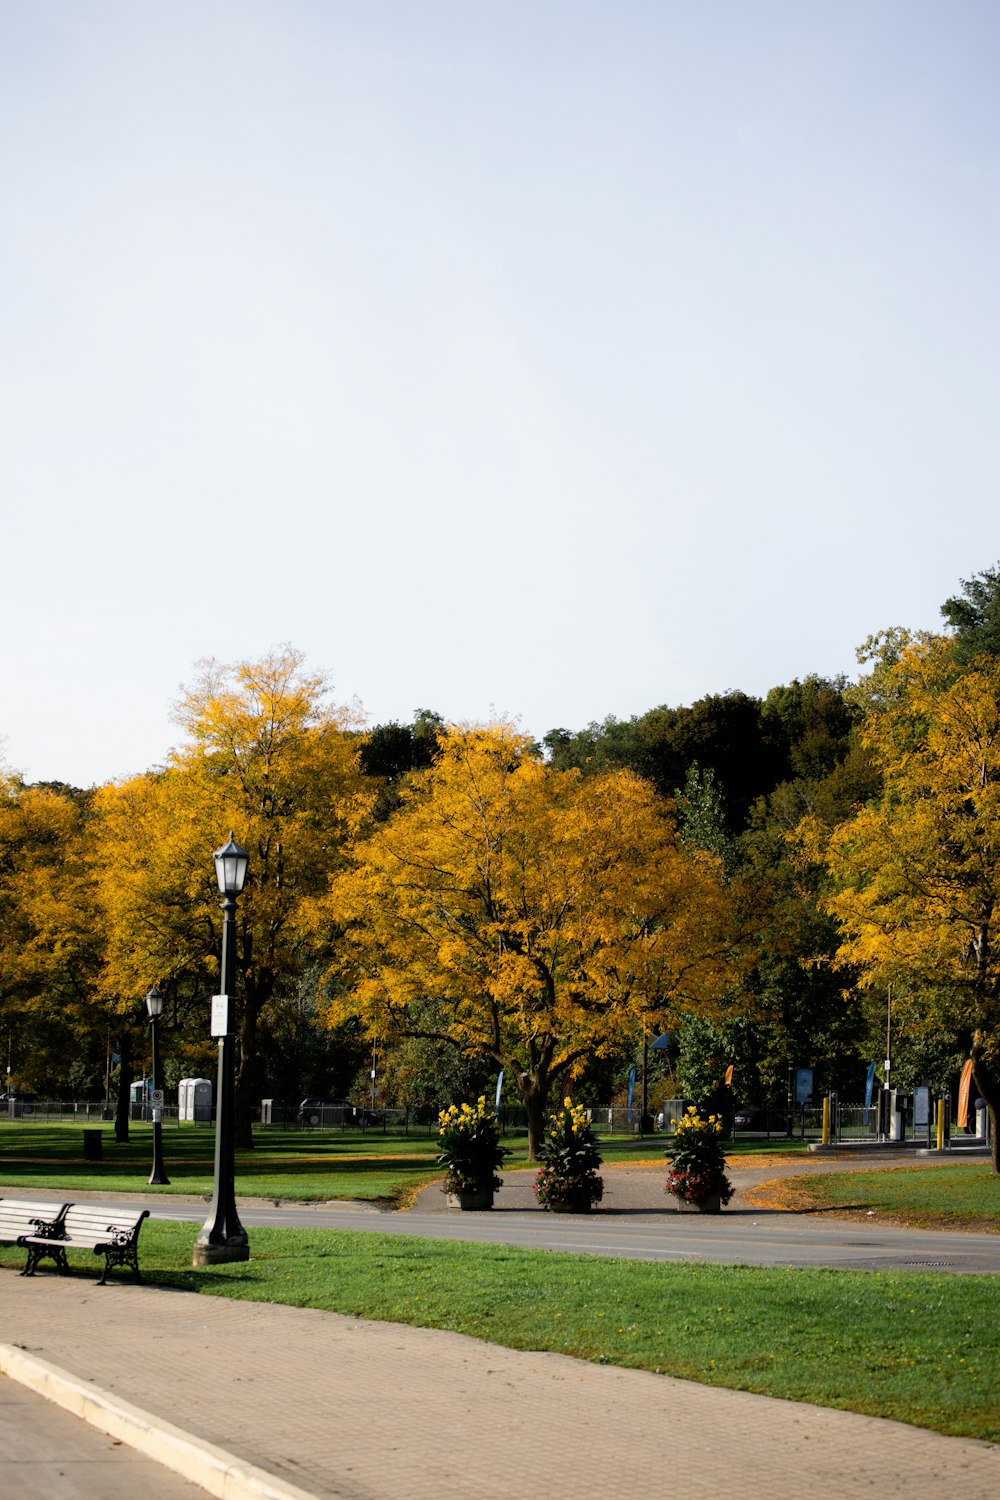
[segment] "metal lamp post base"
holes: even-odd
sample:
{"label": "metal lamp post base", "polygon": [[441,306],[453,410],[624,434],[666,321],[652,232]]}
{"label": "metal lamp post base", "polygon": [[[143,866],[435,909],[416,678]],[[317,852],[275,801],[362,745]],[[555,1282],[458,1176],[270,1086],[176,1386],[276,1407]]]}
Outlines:
{"label": "metal lamp post base", "polygon": [[192,1266],[199,1267],[231,1262],[244,1262],[249,1260],[249,1246],[247,1237],[218,1244],[206,1241],[196,1241],[193,1249]]}

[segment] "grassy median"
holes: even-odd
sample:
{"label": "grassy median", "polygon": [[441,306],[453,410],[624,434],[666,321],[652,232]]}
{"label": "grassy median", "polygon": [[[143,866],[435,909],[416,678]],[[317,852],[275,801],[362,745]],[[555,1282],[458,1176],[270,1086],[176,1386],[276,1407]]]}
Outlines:
{"label": "grassy median", "polygon": [[[954,1164],[913,1166],[786,1179],[777,1190],[789,1196],[797,1210],[824,1209],[894,1221],[911,1227],[1000,1232],[1000,1175],[993,1174],[990,1163],[984,1160]],[[767,1189],[754,1190],[767,1196]]]}

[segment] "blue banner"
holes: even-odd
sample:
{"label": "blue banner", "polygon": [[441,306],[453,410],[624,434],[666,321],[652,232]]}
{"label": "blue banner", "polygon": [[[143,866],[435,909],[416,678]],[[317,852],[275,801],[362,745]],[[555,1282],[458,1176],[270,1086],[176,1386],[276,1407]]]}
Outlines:
{"label": "blue banner", "polygon": [[634,1089],[637,1072],[637,1067],[633,1065],[629,1073],[628,1084],[627,1107],[627,1120],[630,1125],[632,1123],[633,1103]]}
{"label": "blue banner", "polygon": [[867,1075],[864,1106],[866,1111],[871,1107],[871,1101],[876,1063],[872,1062],[869,1067]]}
{"label": "blue banner", "polygon": [[498,1077],[496,1089],[495,1106],[495,1111],[499,1112],[504,1075],[504,1071],[501,1070]]}

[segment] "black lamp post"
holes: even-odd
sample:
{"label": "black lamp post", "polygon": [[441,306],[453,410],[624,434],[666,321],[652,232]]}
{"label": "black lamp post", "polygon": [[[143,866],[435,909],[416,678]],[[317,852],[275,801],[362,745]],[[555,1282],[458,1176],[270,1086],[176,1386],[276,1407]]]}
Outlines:
{"label": "black lamp post", "polygon": [[151,1063],[152,1079],[153,1157],[152,1170],[148,1180],[149,1185],[168,1185],[169,1181],[163,1162],[161,1117],[162,1107],[158,1093],[160,1082],[158,1051],[158,1024],[164,1008],[164,999],[155,985],[146,996],[146,1004],[151,1026]]}
{"label": "black lamp post", "polygon": [[239,1219],[236,1207],[234,1182],[235,1136],[234,1112],[235,1074],[233,1015],[235,980],[235,919],[236,901],[244,886],[249,860],[247,852],[235,844],[231,833],[229,842],[213,854],[223,913],[222,957],[221,968],[222,994],[213,998],[212,1035],[219,1037],[219,1055],[216,1118],[214,1189],[210,1212],[194,1245],[193,1264],[197,1266],[249,1259],[248,1237]]}

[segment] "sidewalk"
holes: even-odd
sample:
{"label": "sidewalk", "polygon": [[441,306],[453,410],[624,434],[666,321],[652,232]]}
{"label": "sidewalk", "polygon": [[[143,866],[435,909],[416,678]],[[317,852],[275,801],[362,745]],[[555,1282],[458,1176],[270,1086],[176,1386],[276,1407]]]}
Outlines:
{"label": "sidewalk", "polygon": [[[945,1487],[965,1500],[993,1500],[1000,1491],[1000,1446],[939,1436],[908,1426],[539,1353],[511,1351],[448,1333],[363,1321],[315,1311],[198,1296],[120,1282],[101,1288],[83,1277],[22,1279],[12,1270],[0,1270],[0,1358],[41,1360],[122,1402],[226,1452],[319,1500],[506,1500],[513,1494],[540,1494],[551,1500],[632,1494],[711,1500],[730,1493],[749,1500],[806,1492],[816,1500],[906,1496]],[[236,1477],[219,1493],[238,1500],[261,1494]]]}

